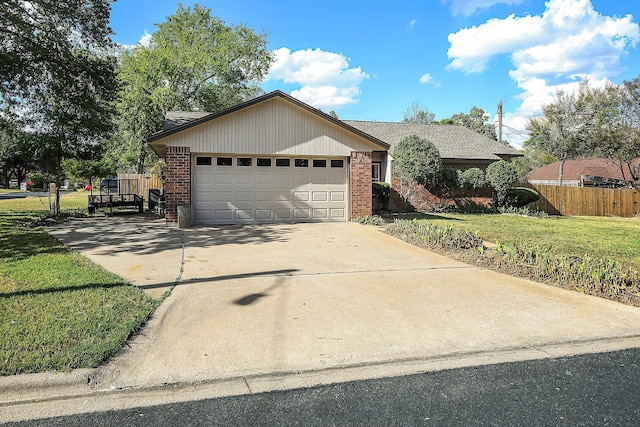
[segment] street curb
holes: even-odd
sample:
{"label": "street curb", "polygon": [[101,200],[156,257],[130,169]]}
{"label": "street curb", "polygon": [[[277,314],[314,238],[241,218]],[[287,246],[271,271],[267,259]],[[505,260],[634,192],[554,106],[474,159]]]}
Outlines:
{"label": "street curb", "polygon": [[20,404],[33,401],[42,401],[49,400],[64,399],[75,396],[85,395],[92,392],[89,386],[89,379],[95,369],[78,369],[68,373],[60,372],[51,372],[17,375],[4,377],[0,377],[0,407],[15,404]]}
{"label": "street curb", "polygon": [[640,335],[618,337],[605,337],[593,340],[550,343],[539,345],[498,349],[491,351],[463,352],[446,354],[422,358],[418,357],[331,367],[317,370],[238,374],[233,376],[172,383],[150,384],[127,388],[92,388],[89,379],[96,369],[82,369],[66,373],[31,374],[0,378],[0,422],[17,421],[75,414],[151,406],[163,404],[313,387],[331,384],[410,375],[468,367],[565,357],[587,354],[604,353],[640,347]]}

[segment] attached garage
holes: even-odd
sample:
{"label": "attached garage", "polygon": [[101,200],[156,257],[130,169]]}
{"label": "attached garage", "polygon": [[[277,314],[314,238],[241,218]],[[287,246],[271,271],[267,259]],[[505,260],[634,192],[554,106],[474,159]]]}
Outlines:
{"label": "attached garage", "polygon": [[264,156],[195,155],[193,161],[193,219],[195,223],[215,224],[238,223],[264,223],[306,221],[347,221],[347,158],[268,157]]}
{"label": "attached garage", "polygon": [[[276,91],[218,113],[168,112],[164,130],[147,138],[148,143],[167,162],[166,199],[166,218],[168,223],[176,222],[178,205],[190,205],[193,221],[197,224],[249,224],[290,222],[340,222],[371,214],[372,158],[388,160],[387,144],[280,91]],[[390,181],[390,167],[386,167],[385,180]]]}

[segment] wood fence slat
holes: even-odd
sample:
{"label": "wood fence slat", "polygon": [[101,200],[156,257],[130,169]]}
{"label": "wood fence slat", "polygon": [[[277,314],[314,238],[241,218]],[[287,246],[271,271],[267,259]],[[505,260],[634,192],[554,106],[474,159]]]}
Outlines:
{"label": "wood fence slat", "polygon": [[143,196],[146,202],[148,202],[149,194],[149,189],[162,189],[164,186],[159,176],[154,174],[118,174],[118,178],[120,186],[120,192],[130,194],[135,193]]}
{"label": "wood fence slat", "polygon": [[636,189],[612,189],[592,187],[574,187],[546,185],[528,184],[540,194],[540,199],[536,202],[530,203],[530,207],[552,214],[594,216],[609,216],[630,217],[640,214],[640,191]]}

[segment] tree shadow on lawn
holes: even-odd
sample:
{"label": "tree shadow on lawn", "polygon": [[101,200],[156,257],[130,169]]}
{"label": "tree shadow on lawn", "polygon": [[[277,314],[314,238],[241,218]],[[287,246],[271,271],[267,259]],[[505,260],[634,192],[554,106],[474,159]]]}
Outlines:
{"label": "tree shadow on lawn", "polygon": [[414,220],[412,219],[420,220],[434,220],[457,221],[466,221],[462,218],[451,217],[447,217],[436,214],[424,213],[410,213],[406,214],[393,215],[389,218],[393,219]]}
{"label": "tree shadow on lawn", "polygon": [[75,291],[89,289],[106,289],[118,287],[135,286],[125,283],[111,283],[107,284],[101,283],[103,284],[88,284],[73,286],[32,289],[25,289],[17,291],[7,292],[0,292],[0,297],[1,299],[28,295],[39,295],[56,293],[60,292]]}
{"label": "tree shadow on lawn", "polygon": [[67,249],[39,227],[30,225],[34,218],[28,215],[22,214],[15,214],[0,212],[0,259],[22,260],[38,254],[44,254],[63,253]]}

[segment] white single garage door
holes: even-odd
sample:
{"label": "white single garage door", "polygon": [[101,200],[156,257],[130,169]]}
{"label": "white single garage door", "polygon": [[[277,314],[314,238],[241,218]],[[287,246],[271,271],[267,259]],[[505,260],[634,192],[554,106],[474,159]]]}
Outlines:
{"label": "white single garage door", "polygon": [[194,222],[204,224],[271,223],[279,222],[347,221],[347,158],[279,157],[261,156],[197,155],[193,158],[193,196]]}

